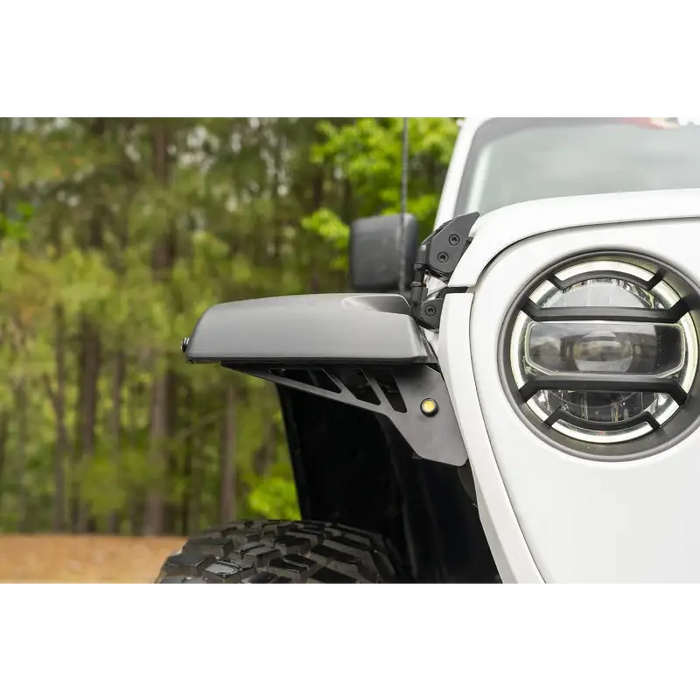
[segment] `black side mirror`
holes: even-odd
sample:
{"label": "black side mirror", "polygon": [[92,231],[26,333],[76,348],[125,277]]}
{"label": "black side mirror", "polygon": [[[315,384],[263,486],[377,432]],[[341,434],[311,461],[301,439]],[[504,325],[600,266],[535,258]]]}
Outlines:
{"label": "black side mirror", "polygon": [[413,278],[413,267],[419,243],[417,219],[409,214],[404,215],[403,233],[400,215],[382,216],[359,219],[352,224],[350,232],[349,257],[350,285],[353,291],[382,293],[387,292],[408,292]]}

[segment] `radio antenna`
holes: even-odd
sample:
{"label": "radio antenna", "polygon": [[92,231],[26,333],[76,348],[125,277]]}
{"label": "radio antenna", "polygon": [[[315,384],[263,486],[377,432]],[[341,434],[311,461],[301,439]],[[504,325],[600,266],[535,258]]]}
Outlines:
{"label": "radio antenna", "polygon": [[406,279],[406,264],[405,266],[406,252],[405,221],[407,214],[408,184],[409,152],[408,118],[403,118],[402,141],[401,176],[400,208],[401,212],[400,221],[400,231],[402,251],[401,259],[400,282],[400,288],[401,292],[405,292],[407,288]]}

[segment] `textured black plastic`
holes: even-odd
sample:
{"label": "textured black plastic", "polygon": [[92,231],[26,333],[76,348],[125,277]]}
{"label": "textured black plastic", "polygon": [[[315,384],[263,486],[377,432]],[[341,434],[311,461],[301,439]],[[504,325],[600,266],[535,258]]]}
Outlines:
{"label": "textured black plastic", "polygon": [[398,292],[407,290],[412,278],[412,267],[418,245],[418,222],[411,214],[405,214],[403,236],[401,228],[401,215],[370,217],[357,220],[351,225],[349,248],[350,287],[357,292]]}
{"label": "textured black plastic", "polygon": [[398,294],[321,294],[266,298],[214,305],[201,316],[187,344],[185,353],[188,362],[224,362],[238,365],[255,364],[288,366],[314,363],[329,364],[431,364],[436,362],[435,357],[413,318],[407,300]]}

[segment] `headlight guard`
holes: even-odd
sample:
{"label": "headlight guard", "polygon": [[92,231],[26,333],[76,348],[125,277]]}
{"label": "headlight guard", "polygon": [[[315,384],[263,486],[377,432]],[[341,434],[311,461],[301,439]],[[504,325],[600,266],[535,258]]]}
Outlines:
{"label": "headlight guard", "polygon": [[606,254],[583,255],[560,264],[539,275],[515,301],[503,330],[501,367],[512,402],[529,425],[564,449],[594,457],[617,458],[664,447],[688,429],[700,416],[698,396],[698,292],[681,274],[662,263],[640,256],[612,251]]}

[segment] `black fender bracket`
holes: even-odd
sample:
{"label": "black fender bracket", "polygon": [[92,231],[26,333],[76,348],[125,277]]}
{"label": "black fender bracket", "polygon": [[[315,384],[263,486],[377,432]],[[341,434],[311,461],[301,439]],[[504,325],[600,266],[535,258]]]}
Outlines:
{"label": "black fender bracket", "polygon": [[[347,366],[298,368],[294,369],[239,367],[226,363],[225,367],[267,380],[282,386],[303,391],[381,414],[389,419],[420,459],[461,467],[467,463],[467,454],[443,377],[436,369],[423,365],[400,367],[357,367]],[[359,434],[356,439],[363,440]]]}

